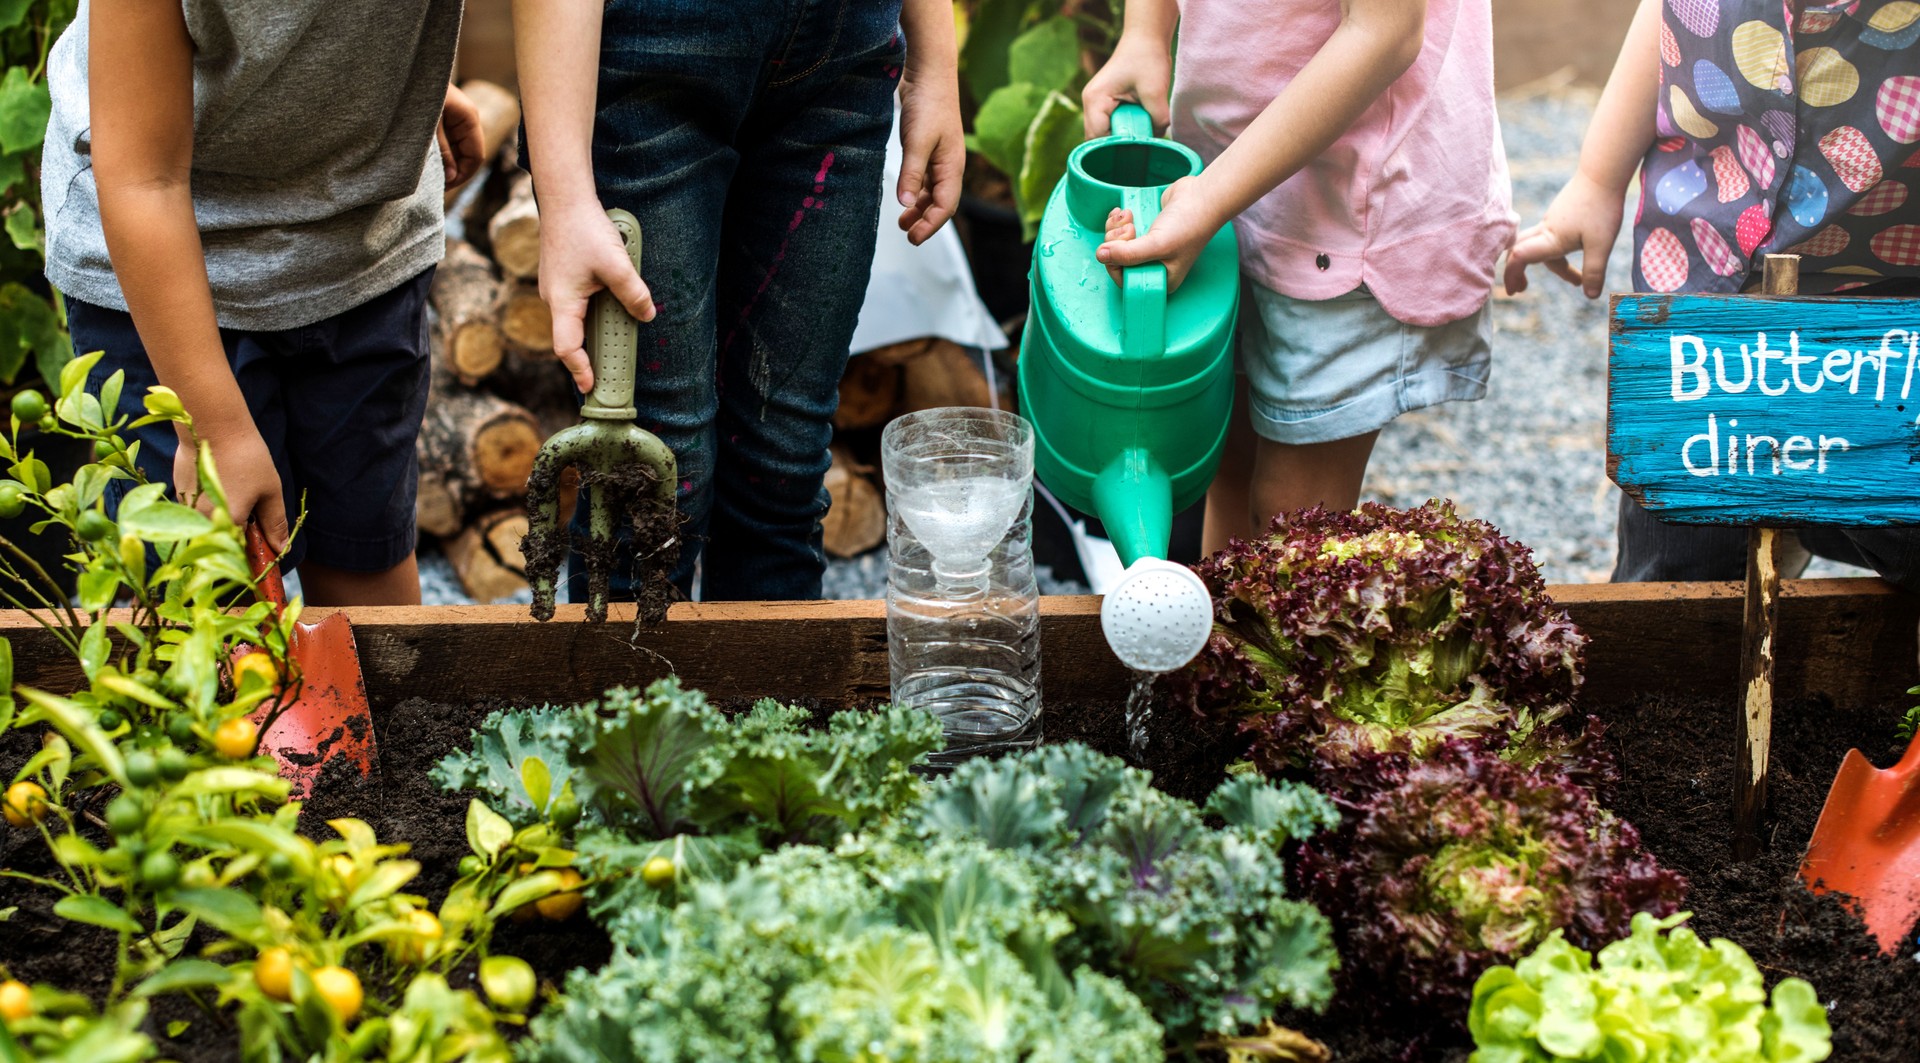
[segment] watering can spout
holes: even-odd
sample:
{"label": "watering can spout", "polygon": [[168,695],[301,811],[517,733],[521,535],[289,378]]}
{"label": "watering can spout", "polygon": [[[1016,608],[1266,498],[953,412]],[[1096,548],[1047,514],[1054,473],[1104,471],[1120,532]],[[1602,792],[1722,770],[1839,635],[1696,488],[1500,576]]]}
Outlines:
{"label": "watering can spout", "polygon": [[1094,507],[1123,564],[1129,567],[1143,557],[1163,558],[1167,555],[1172,523],[1172,485],[1169,475],[1144,447],[1129,447],[1122,450],[1096,478],[1093,487]]}

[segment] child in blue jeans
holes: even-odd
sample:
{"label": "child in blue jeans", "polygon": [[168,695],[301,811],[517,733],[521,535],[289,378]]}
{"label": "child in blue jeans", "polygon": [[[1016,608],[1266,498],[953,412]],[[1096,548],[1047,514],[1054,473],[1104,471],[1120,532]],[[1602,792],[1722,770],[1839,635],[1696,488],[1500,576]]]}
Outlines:
{"label": "child in blue jeans", "polygon": [[[1642,0],[1588,131],[1577,172],[1538,224],[1516,237],[1505,273],[1509,292],[1525,290],[1527,266],[1541,264],[1594,299],[1603,290],[1607,261],[1623,221],[1623,199],[1637,169],[1641,185],[1634,223],[1634,288],[1639,291],[1733,293],[1757,288],[1765,254],[1800,254],[1802,295],[1920,295],[1920,171],[1920,8],[1904,0],[1789,0],[1738,0],[1674,5]],[[1747,536],[1744,529],[1661,523],[1631,498],[1621,498],[1615,582],[1742,579]],[[1906,589],[1920,589],[1920,530],[1888,527],[1798,529],[1804,552],[1869,568]],[[1575,251],[1582,256],[1577,270],[1566,259]]]}
{"label": "child in blue jeans", "polygon": [[[707,600],[817,599],[826,563],[821,538],[831,421],[873,255],[878,195],[898,90],[905,161],[898,189],[902,226],[918,244],[952,215],[964,162],[951,5],[941,0],[516,0],[515,23],[529,158],[542,218],[540,289],[553,310],[555,350],[584,392],[592,375],[580,344],[588,296],[605,287],[641,321],[636,420],[677,453],[686,545],[674,582],[690,593],[695,559],[706,549],[700,596]],[[644,279],[635,273],[603,211],[614,206],[632,211],[643,228]],[[585,578],[576,556],[569,595],[580,598]],[[632,587],[616,578],[614,593],[631,597]],[[584,498],[574,526],[584,535]]]}

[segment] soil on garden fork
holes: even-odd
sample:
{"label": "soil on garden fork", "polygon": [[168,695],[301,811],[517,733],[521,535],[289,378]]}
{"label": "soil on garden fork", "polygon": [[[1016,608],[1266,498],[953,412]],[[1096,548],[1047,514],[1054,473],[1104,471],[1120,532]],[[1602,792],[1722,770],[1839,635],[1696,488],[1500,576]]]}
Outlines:
{"label": "soil on garden fork", "polygon": [[[674,454],[659,438],[635,425],[633,397],[637,354],[637,323],[610,291],[601,291],[589,302],[585,341],[595,383],[582,408],[582,423],[554,435],[541,448],[528,483],[529,532],[522,543],[527,575],[533,589],[532,616],[545,622],[554,615],[559,568],[572,543],[559,508],[560,478],[566,467],[576,467],[588,502],[589,534],[578,547],[588,571],[588,620],[605,621],[613,572],[630,553],[641,623],[662,621],[672,593],[666,578],[679,557],[679,535],[675,495],[678,468]],[[641,267],[641,233],[637,218],[617,208],[607,214],[622,237],[636,271]],[[623,522],[633,530],[631,548],[621,544],[616,533]]]}

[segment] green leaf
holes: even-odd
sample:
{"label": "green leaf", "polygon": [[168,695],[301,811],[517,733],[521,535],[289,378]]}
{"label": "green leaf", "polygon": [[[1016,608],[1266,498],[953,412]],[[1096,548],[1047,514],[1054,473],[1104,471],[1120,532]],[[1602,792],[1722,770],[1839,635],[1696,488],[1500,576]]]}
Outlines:
{"label": "green leaf", "polygon": [[1011,83],[1027,82],[1050,92],[1068,92],[1082,76],[1077,24],[1069,17],[1055,16],[1026,31],[1013,41],[1008,50],[1008,72]]}
{"label": "green leaf", "polygon": [[1021,172],[1029,130],[1048,99],[1048,91],[1031,83],[1014,83],[997,90],[982,103],[974,122],[974,141],[980,154],[991,164],[1009,177],[1017,177]]}
{"label": "green leaf", "polygon": [[1068,155],[1085,139],[1080,107],[1065,95],[1055,92],[1048,96],[1027,132],[1022,160],[1015,189],[1015,196],[1022,219],[1024,240],[1033,240],[1048,200],[1054,189],[1066,175]]}
{"label": "green leaf", "polygon": [[490,917],[498,918],[526,904],[562,891],[566,883],[556,871],[539,871],[533,874],[518,878],[501,890],[489,912]]}
{"label": "green leaf", "polygon": [[60,899],[54,906],[54,913],[71,921],[97,926],[129,934],[137,934],[144,928],[119,907],[101,897],[87,894],[72,894]]}
{"label": "green leaf", "polygon": [[215,528],[210,519],[193,508],[171,501],[157,501],[131,515],[122,512],[120,523],[123,532],[131,532],[150,542],[177,542],[210,532]]}
{"label": "green leaf", "polygon": [[266,822],[237,819],[227,819],[198,827],[183,837],[189,843],[215,849],[234,848],[262,855],[283,854],[293,861],[297,874],[308,874],[312,871],[311,843],[290,831]]}
{"label": "green leaf", "polygon": [[354,888],[347,902],[348,909],[356,908],[391,896],[419,874],[420,866],[415,860],[389,860],[378,864],[370,874]]}
{"label": "green leaf", "polygon": [[63,397],[76,392],[83,388],[92,369],[103,356],[104,351],[96,351],[73,359],[62,367],[58,376],[58,393]]}
{"label": "green leaf", "polygon": [[37,213],[30,204],[22,203],[5,215],[5,230],[14,247],[44,255],[44,234],[39,225]]}
{"label": "green leaf", "polygon": [[225,966],[210,961],[198,959],[176,960],[138,985],[133,991],[138,996],[149,996],[224,985],[233,976]]}
{"label": "green leaf", "polygon": [[97,612],[110,606],[120,585],[118,572],[103,567],[83,571],[76,582],[81,608],[89,612]]}
{"label": "green leaf", "polygon": [[173,906],[189,913],[217,929],[244,941],[255,941],[266,928],[260,905],[246,894],[234,889],[177,889],[170,894],[169,899]]}
{"label": "green leaf", "polygon": [[32,0],[0,0],[0,30],[9,29],[20,24],[32,6]]}
{"label": "green leaf", "polygon": [[85,673],[91,680],[106,663],[110,650],[108,634],[110,625],[104,621],[94,621],[81,638],[79,649],[79,659]]}
{"label": "green leaf", "polygon": [[[94,763],[117,783],[125,785],[124,761],[117,748],[94,721],[94,714],[71,700],[28,687],[20,687],[16,693],[29,704],[31,716],[48,720],[71,742],[92,758]],[[95,625],[95,629],[104,631],[104,625]]]}
{"label": "green leaf", "polygon": [[51,110],[50,94],[45,83],[31,80],[29,71],[23,66],[8,67],[0,83],[0,149],[10,153],[28,150],[42,144]]}
{"label": "green leaf", "polygon": [[476,853],[489,857],[497,856],[501,850],[511,839],[514,833],[512,825],[504,818],[477,799],[472,799],[469,804],[466,820],[466,831],[470,847]]}
{"label": "green leaf", "polygon": [[283,800],[290,790],[290,782],[276,775],[244,767],[215,767],[194,772],[181,781],[172,791],[174,796],[185,798],[220,793],[256,792]]}
{"label": "green leaf", "polygon": [[546,763],[539,756],[529,756],[521,764],[521,776],[526,792],[534,808],[543,810],[547,807],[551,793],[551,776]]}
{"label": "green leaf", "polygon": [[[0,153],[0,194],[6,193],[25,180],[27,175],[26,164],[28,153]],[[11,2],[11,0],[0,0],[0,2]]]}
{"label": "green leaf", "polygon": [[1028,9],[1027,0],[981,0],[971,20],[961,60],[968,87],[976,101],[983,101],[1009,83],[1010,46],[1018,35]]}
{"label": "green leaf", "polygon": [[15,704],[13,694],[14,666],[13,655],[10,640],[0,637],[0,734],[8,729],[14,712]]}
{"label": "green leaf", "polygon": [[44,335],[44,342],[31,342],[36,371],[42,380],[55,381],[74,357],[71,336],[56,324],[51,327],[52,331]]}

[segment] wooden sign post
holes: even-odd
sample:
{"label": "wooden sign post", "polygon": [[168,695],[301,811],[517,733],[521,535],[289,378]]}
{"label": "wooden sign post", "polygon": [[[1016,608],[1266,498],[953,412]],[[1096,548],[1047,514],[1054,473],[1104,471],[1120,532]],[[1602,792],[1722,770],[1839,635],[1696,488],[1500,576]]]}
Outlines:
{"label": "wooden sign post", "polygon": [[1737,726],[1735,852],[1743,860],[1759,852],[1759,817],[1765,805],[1771,724],[1774,631],[1779,587],[1775,530],[1813,525],[1858,526],[1920,524],[1920,299],[1798,298],[1798,255],[1767,255],[1762,295],[1616,295],[1612,301],[1608,425],[1608,475],[1661,521],[1749,527],[1741,684],[1744,705]]}

